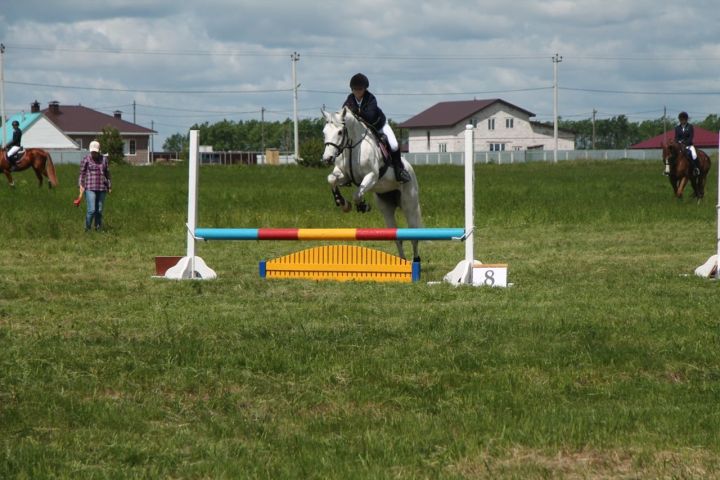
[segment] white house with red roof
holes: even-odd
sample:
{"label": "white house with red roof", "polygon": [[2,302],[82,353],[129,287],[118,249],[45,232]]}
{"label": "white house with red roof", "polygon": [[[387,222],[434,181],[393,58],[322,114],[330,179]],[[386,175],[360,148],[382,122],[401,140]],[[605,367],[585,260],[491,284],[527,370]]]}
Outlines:
{"label": "white house with red roof", "polygon": [[[534,113],[500,99],[440,102],[402,123],[398,127],[409,130],[408,145],[408,153],[457,152],[464,152],[464,132],[466,124],[471,124],[475,127],[474,142],[476,151],[496,151],[551,150],[555,149],[553,126],[533,121]],[[561,129],[558,133],[558,150],[575,150],[575,134]]]}

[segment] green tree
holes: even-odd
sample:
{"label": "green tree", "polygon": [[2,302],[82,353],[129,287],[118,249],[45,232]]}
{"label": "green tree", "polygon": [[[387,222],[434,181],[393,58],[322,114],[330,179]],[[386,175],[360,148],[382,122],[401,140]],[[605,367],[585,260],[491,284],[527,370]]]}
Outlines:
{"label": "green tree", "polygon": [[102,133],[98,140],[101,146],[101,149],[103,153],[108,155],[109,162],[113,163],[120,164],[125,162],[124,155],[124,144],[119,132],[115,127],[107,126],[102,129]]}
{"label": "green tree", "polygon": [[324,149],[324,143],[322,138],[309,138],[300,144],[300,158],[297,164],[310,167],[323,167],[322,157]]}
{"label": "green tree", "polygon": [[179,133],[175,133],[166,139],[163,145],[163,150],[169,152],[176,152],[180,153],[182,157],[184,157],[189,148],[189,140],[188,136]]}

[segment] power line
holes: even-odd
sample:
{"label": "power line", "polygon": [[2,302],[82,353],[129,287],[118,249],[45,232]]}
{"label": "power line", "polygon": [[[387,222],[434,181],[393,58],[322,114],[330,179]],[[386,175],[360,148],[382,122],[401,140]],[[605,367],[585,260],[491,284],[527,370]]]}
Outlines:
{"label": "power line", "polygon": [[5,83],[10,84],[26,86],[67,89],[114,92],[131,93],[147,93],[170,94],[253,94],[276,93],[284,93],[291,92],[293,89],[275,89],[253,90],[164,90],[160,89],[126,88],[95,87],[85,86],[46,84],[27,82],[7,81],[6,79]]}

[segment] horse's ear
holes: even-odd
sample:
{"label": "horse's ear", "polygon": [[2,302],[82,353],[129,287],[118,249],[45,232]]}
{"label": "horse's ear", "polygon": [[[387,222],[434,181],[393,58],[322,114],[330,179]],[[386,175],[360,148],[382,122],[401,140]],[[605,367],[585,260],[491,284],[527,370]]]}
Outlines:
{"label": "horse's ear", "polygon": [[341,121],[345,122],[345,118],[348,111],[348,109],[347,107],[343,107],[341,114]]}
{"label": "horse's ear", "polygon": [[326,121],[330,122],[331,120],[331,116],[329,112],[328,112],[323,108],[322,107],[321,112],[323,116],[326,120]]}

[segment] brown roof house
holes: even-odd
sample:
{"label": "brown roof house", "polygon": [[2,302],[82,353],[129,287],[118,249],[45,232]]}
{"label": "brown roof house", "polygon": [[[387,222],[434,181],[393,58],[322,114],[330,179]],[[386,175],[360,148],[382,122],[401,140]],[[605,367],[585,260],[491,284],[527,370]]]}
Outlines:
{"label": "brown roof house", "polygon": [[[553,127],[529,119],[536,114],[501,99],[440,102],[402,123],[398,127],[409,130],[408,149],[409,153],[451,152],[464,152],[464,127],[471,123],[475,128],[474,140],[476,151],[495,151],[540,149],[547,150],[554,150]],[[575,138],[574,133],[560,130],[558,134],[558,150],[575,150]]]}
{"label": "brown roof house", "polygon": [[[42,113],[66,135],[79,145],[80,149],[87,149],[91,141],[96,140],[102,133],[102,129],[108,126],[117,129],[124,143],[124,155],[127,162],[133,164],[150,164],[150,155],[149,148],[151,136],[155,131],[127,121],[123,120],[120,111],[115,111],[113,116],[79,105],[75,106],[61,105],[56,101],[52,101]],[[36,101],[31,106],[31,113],[40,112],[40,104]]]}
{"label": "brown roof house", "polygon": [[[696,147],[701,148],[718,148],[718,134],[697,126],[693,126],[694,134],[693,142]],[[674,128],[673,130],[669,130],[664,133],[630,146],[631,149],[661,149],[664,141],[675,138]]]}

